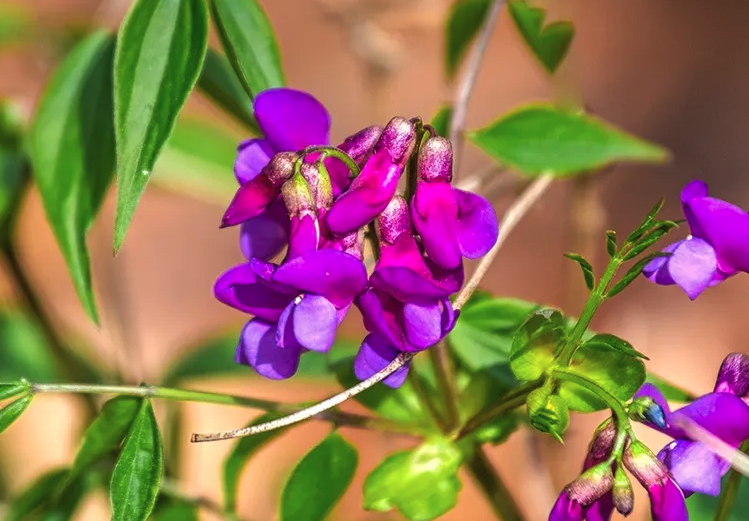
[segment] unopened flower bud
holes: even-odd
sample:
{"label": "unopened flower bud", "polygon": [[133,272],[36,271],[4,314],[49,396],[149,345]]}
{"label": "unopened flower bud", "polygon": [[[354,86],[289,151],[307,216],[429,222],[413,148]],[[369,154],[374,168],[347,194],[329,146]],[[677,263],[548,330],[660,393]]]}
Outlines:
{"label": "unopened flower bud", "polygon": [[668,475],[668,470],[644,444],[638,441],[633,441],[624,452],[623,462],[625,466],[637,479],[643,486],[649,489],[654,486],[662,484]]}
{"label": "unopened flower bud", "polygon": [[308,185],[314,199],[315,207],[320,215],[329,209],[332,203],[333,198],[331,182],[327,169],[322,162],[317,162],[313,163],[304,163],[301,167],[301,173]]}
{"label": "unopened flower bud", "polygon": [[349,155],[352,159],[360,165],[362,165],[371,152],[374,146],[383,132],[383,127],[378,125],[365,128],[353,135],[346,138],[342,144],[338,148]]}
{"label": "unopened flower bud", "polygon": [[378,238],[384,243],[391,245],[395,243],[399,236],[405,233],[412,233],[410,214],[407,202],[403,197],[395,195],[391,200],[389,204],[377,218],[377,228]]}
{"label": "unopened flower bud", "polygon": [[602,463],[587,470],[565,488],[565,492],[570,499],[585,507],[600,499],[604,494],[612,489],[614,482],[614,478],[610,463]]}
{"label": "unopened flower bud", "polygon": [[450,141],[442,137],[431,137],[420,147],[418,162],[418,174],[420,179],[427,182],[436,181],[444,181],[449,183],[452,179],[452,161],[453,155]]}
{"label": "unopened flower bud", "polygon": [[363,259],[364,247],[365,229],[363,228],[351,232],[337,241],[338,248],[345,253],[347,253],[361,260]]}
{"label": "unopened flower bud", "polygon": [[666,416],[664,411],[658,403],[650,396],[639,396],[633,400],[628,409],[629,416],[636,421],[645,422],[649,422],[660,428],[667,428],[667,423]]}
{"label": "unopened flower bud", "polygon": [[299,217],[314,213],[315,205],[314,197],[312,191],[305,178],[301,175],[296,175],[283,184],[281,192],[284,202],[289,213],[290,217]]}
{"label": "unopened flower bud", "polygon": [[618,512],[624,516],[628,516],[632,512],[634,505],[634,495],[631,483],[623,468],[618,464],[614,475],[613,492],[613,499],[614,505]]}
{"label": "unopened flower bud", "polygon": [[742,353],[732,353],[727,356],[721,365],[715,387],[715,392],[722,392],[731,393],[743,399],[749,403],[749,356]]}
{"label": "unopened flower bud", "polygon": [[528,395],[527,402],[529,421],[530,425],[541,432],[549,433],[562,443],[562,437],[569,424],[569,411],[566,402],[558,396],[550,393],[547,388],[543,387],[533,391]]}
{"label": "unopened flower bud", "polygon": [[262,169],[259,175],[265,175],[274,187],[280,188],[283,184],[293,176],[295,163],[298,159],[298,155],[294,152],[280,152],[273,156],[269,163]]}

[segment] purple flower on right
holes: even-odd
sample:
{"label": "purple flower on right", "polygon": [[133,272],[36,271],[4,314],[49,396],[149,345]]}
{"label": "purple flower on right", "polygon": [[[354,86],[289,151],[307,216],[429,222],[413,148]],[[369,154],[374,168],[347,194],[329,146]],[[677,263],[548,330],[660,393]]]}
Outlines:
{"label": "purple flower on right", "polygon": [[693,300],[706,289],[715,285],[740,272],[749,272],[749,213],[728,202],[709,196],[707,183],[696,179],[685,186],[681,194],[682,207],[691,232],[689,236],[666,247],[664,251],[673,254],[669,257],[654,258],[642,271],[650,281],[663,285],[677,285]]}

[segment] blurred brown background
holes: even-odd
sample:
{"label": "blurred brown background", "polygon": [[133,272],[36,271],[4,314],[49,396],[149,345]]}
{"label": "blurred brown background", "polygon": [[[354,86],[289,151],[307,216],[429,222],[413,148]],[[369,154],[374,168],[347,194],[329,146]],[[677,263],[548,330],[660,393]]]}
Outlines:
{"label": "blurred brown background", "polygon": [[[749,5],[741,1],[546,0],[551,18],[572,19],[577,31],[570,56],[552,84],[524,47],[505,13],[495,31],[469,111],[469,128],[485,124],[500,113],[524,101],[563,97],[583,101],[591,111],[634,133],[662,144],[673,151],[673,162],[663,167],[620,166],[598,177],[591,193],[582,198],[572,182],[558,182],[516,230],[483,285],[494,293],[545,302],[578,313],[582,280],[561,254],[568,249],[583,250],[603,263],[603,229],[630,230],[662,194],[668,199],[664,214],[679,219],[678,193],[684,183],[697,177],[707,180],[714,194],[748,208],[749,186],[745,172],[749,158],[749,40],[745,37]],[[221,328],[237,327],[244,318],[213,300],[210,286],[221,271],[240,260],[235,230],[217,230],[223,206],[170,193],[152,185],[144,198],[121,255],[111,258],[112,198],[89,235],[99,302],[104,315],[102,330],[95,330],[84,316],[35,193],[23,204],[20,240],[23,256],[61,331],[84,337],[104,364],[122,364],[132,382],[153,380],[188,344]],[[442,76],[442,27],[448,0],[265,0],[264,5],[279,37],[289,86],[311,91],[332,113],[334,142],[362,127],[396,115],[429,117],[451,93]],[[641,279],[602,311],[594,326],[622,336],[651,357],[651,368],[696,392],[710,391],[719,362],[729,351],[747,351],[747,281],[740,275],[691,302],[677,289],[656,287]],[[129,0],[17,0],[33,12],[42,28],[33,41],[0,50],[0,96],[18,100],[29,116],[56,59],[53,35],[62,28],[96,24],[115,28],[129,5]],[[489,452],[531,521],[545,519],[559,489],[579,472],[584,450],[594,426],[603,418],[576,415],[564,448],[521,431],[507,444]],[[42,471],[71,461],[80,424],[76,400],[42,395],[16,425],[0,438],[0,457],[15,469],[10,487],[17,492]],[[240,513],[256,521],[274,519],[282,482],[293,463],[329,429],[314,421],[289,433],[252,461],[243,481]],[[360,448],[361,461],[356,483],[332,517],[337,520],[398,519],[397,515],[364,513],[361,508],[361,479],[385,454],[409,444],[407,440],[348,430],[343,433]],[[219,499],[220,465],[229,444],[185,445],[183,478],[186,491]],[[333,384],[316,388],[302,382],[272,383],[249,377],[190,384],[195,387],[299,401],[323,397],[335,391]],[[187,431],[214,431],[243,425],[255,412],[207,405],[186,407]],[[492,519],[490,511],[466,475],[459,506],[444,519]],[[107,520],[105,496],[88,503],[80,519]],[[592,230],[573,227],[573,203],[582,201],[586,215],[596,217]],[[489,163],[479,152],[468,149],[461,168],[465,176]],[[188,109],[204,118],[222,119],[221,114],[195,95]],[[646,519],[647,501],[639,494],[634,519]],[[10,299],[10,289],[0,273],[0,293]],[[643,437],[658,447],[660,438],[647,432]],[[497,202],[500,212],[510,201],[508,196]],[[346,334],[357,334],[355,320]],[[542,460],[531,457],[537,446]],[[596,242],[583,239],[593,232]]]}

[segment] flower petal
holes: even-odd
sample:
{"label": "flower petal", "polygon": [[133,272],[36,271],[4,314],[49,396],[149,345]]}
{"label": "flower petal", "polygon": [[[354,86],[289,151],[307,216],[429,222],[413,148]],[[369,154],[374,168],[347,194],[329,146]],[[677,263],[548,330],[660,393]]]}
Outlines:
{"label": "flower petal", "polygon": [[721,478],[730,468],[730,464],[716,455],[702,443],[685,440],[677,440],[670,443],[658,454],[658,458],[668,467],[672,476],[680,488],[686,493],[696,492],[716,496],[720,494]]}
{"label": "flower petal", "polygon": [[255,98],[253,106],[255,116],[261,129],[276,151],[293,151],[314,145],[325,145],[329,144],[330,117],[324,106],[310,94],[297,90],[285,88],[276,88],[260,92]]}
{"label": "flower petal", "polygon": [[245,327],[242,332],[236,358],[238,363],[252,366],[258,374],[271,379],[284,379],[293,376],[297,370],[302,352],[301,348],[282,348],[276,345],[276,329],[274,324],[258,319],[252,319]]}
{"label": "flower petal", "polygon": [[326,298],[314,295],[305,295],[295,307],[292,318],[294,335],[298,342],[306,349],[321,352],[327,352],[332,346],[335,338],[338,321],[337,310]]}
{"label": "flower petal", "polygon": [[609,491],[585,510],[585,519],[588,521],[610,521],[612,517],[614,509],[613,493]]}
{"label": "flower petal", "polygon": [[289,219],[282,198],[277,198],[265,212],[244,222],[241,226],[240,233],[240,247],[245,257],[249,260],[255,257],[264,260],[269,260],[278,254],[287,243],[289,230]]}
{"label": "flower petal", "polygon": [[295,288],[302,292],[323,296],[339,309],[353,302],[354,297],[363,291],[366,285],[367,277],[366,269],[361,261],[353,256],[339,251],[327,250],[322,250],[294,258],[284,263],[278,268],[273,276],[273,280]]}
{"label": "flower petal", "polygon": [[704,233],[700,224],[691,211],[688,203],[693,199],[707,197],[709,193],[707,184],[700,180],[696,180],[687,184],[682,190],[681,195],[682,208],[690,228],[691,234],[697,237],[704,238]]}
{"label": "flower petal", "polygon": [[410,269],[396,266],[391,266],[375,270],[370,279],[371,286],[376,289],[387,292],[397,299],[402,302],[411,302],[424,304],[447,297],[455,291],[446,290]]}
{"label": "flower petal", "polygon": [[492,248],[497,241],[499,233],[499,222],[495,211],[491,203],[481,196],[458,189],[453,189],[459,210],[456,231],[456,235],[460,245],[460,249],[463,256],[470,259],[475,259],[483,256]]}
{"label": "flower petal", "polygon": [[[649,280],[660,285],[671,285],[675,284],[668,269],[668,263],[671,257],[667,257],[656,257],[646,264],[642,272]],[[666,253],[672,253],[682,245],[686,241],[682,240],[668,245],[662,251]]]}
{"label": "flower petal", "polygon": [[240,185],[244,184],[255,178],[259,173],[268,163],[275,152],[270,142],[266,139],[250,139],[239,144],[237,151],[237,157],[234,163],[234,173]]}
{"label": "flower petal", "polygon": [[224,214],[221,225],[222,228],[235,225],[262,214],[276,199],[280,192],[280,187],[275,188],[266,175],[255,177],[255,178],[240,186]]}
{"label": "flower petal", "polygon": [[[383,336],[377,333],[372,333],[365,338],[354,360],[354,374],[361,380],[365,380],[386,367],[389,363],[393,361],[398,354],[398,352],[390,342]],[[405,382],[411,362],[400,368],[383,380],[383,383],[392,388],[398,388]]]}
{"label": "flower petal", "polygon": [[366,330],[372,333],[376,332],[386,337],[389,343],[398,346],[405,345],[405,334],[398,326],[391,329],[391,325],[396,326],[395,314],[402,310],[402,304],[386,294],[369,289],[356,298],[356,304],[361,313]]}
{"label": "flower petal", "polygon": [[732,353],[727,356],[721,365],[715,387],[715,392],[721,392],[730,393],[742,398],[749,398],[749,356],[742,353]]}
{"label": "flower petal", "polygon": [[245,263],[232,268],[220,276],[214,285],[214,294],[217,300],[227,305],[244,312],[271,321],[277,320],[283,310],[295,296],[272,289],[265,283],[260,281],[249,265]]}
{"label": "flower petal", "polygon": [[703,292],[711,283],[717,269],[717,261],[715,251],[711,245],[702,239],[694,237],[684,241],[677,247],[668,261],[667,266],[671,279],[693,300]]}
{"label": "flower petal", "polygon": [[404,304],[403,309],[403,317],[404,329],[407,341],[412,346],[417,350],[425,349],[434,345],[443,337],[442,322],[442,311],[438,302],[424,305],[409,303]]}
{"label": "flower petal", "polygon": [[[650,383],[644,383],[636,393],[633,398],[648,397],[653,399],[662,409],[667,423],[668,425],[671,414],[672,414],[669,406],[664,396],[656,386]],[[668,432],[668,429],[663,429],[650,422],[646,422],[647,425],[652,428],[661,432]]]}
{"label": "flower petal", "polygon": [[549,521],[583,521],[584,517],[584,513],[583,509],[579,503],[570,499],[564,491],[558,498],[549,516]]}
{"label": "flower petal", "polygon": [[424,249],[432,261],[445,268],[455,268],[462,263],[460,242],[456,234],[458,230],[459,207],[456,198],[456,191],[446,182],[437,181],[433,182],[419,181],[412,201],[411,212],[414,227],[421,237]]}
{"label": "flower petal", "polygon": [[653,521],[689,521],[689,516],[685,502],[684,495],[675,482],[670,479],[666,479],[665,483],[653,486],[648,491],[650,496],[652,517]]}
{"label": "flower petal", "polygon": [[314,215],[307,214],[301,217],[292,217],[290,220],[289,247],[286,258],[287,261],[296,257],[316,251],[319,242],[320,232],[317,220]]}
{"label": "flower petal", "polygon": [[[749,439],[749,406],[736,396],[728,393],[710,393],[698,398],[689,404],[672,413],[670,423],[674,423],[678,417],[688,418],[733,447],[738,447],[744,440]],[[689,437],[679,431],[672,437],[685,439]]]}
{"label": "flower petal", "polygon": [[749,215],[740,208],[724,201],[710,197],[703,197],[688,201],[685,206],[699,224],[704,239],[710,243],[715,250],[720,269],[725,272],[738,271],[749,272]]}

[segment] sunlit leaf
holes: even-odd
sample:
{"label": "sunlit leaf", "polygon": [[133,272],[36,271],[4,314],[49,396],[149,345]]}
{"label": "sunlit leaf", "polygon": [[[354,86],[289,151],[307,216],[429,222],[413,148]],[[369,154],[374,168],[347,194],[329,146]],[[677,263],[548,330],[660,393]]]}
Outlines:
{"label": "sunlit leaf", "polygon": [[551,73],[555,72],[567,53],[574,37],[574,27],[570,21],[557,21],[544,25],[546,14],[544,9],[530,6],[525,0],[515,0],[508,3],[509,12],[515,24],[527,45],[546,70]]}
{"label": "sunlit leaf", "polygon": [[200,74],[207,48],[208,14],[204,0],[137,0],[131,8],[120,29],[117,44],[115,64],[115,124],[117,147],[117,173],[118,195],[114,240],[115,251],[120,248],[139,201],[151,176],[157,158],[173,130],[177,117]]}
{"label": "sunlit leaf", "polygon": [[28,407],[32,401],[33,395],[29,394],[17,399],[4,407],[0,411],[0,433],[4,432],[9,426],[19,418]]}
{"label": "sunlit leaf", "polygon": [[666,380],[662,377],[652,373],[648,373],[645,381],[652,384],[657,387],[668,401],[684,403],[690,402],[697,398],[695,394]]}
{"label": "sunlit leaf", "polygon": [[445,30],[445,69],[447,77],[451,78],[455,75],[466,52],[481,28],[488,13],[492,0],[458,0],[452,4],[447,19]]}
{"label": "sunlit leaf", "polygon": [[50,471],[36,478],[21,494],[10,501],[9,507],[4,517],[4,521],[27,521],[35,511],[45,505],[53,495],[59,486],[65,479],[68,473],[68,469],[63,468]]}
{"label": "sunlit leaf", "polygon": [[530,381],[541,377],[547,369],[551,367],[558,348],[566,339],[566,326],[564,318],[559,311],[545,307],[532,313],[514,335],[510,357],[510,367],[517,378],[523,381]]}
{"label": "sunlit leaf", "polygon": [[215,51],[209,48],[204,61],[203,68],[198,83],[198,88],[227,113],[245,126],[251,132],[256,135],[261,133],[252,113],[252,100],[245,91],[242,85],[227,59]]}

